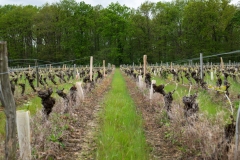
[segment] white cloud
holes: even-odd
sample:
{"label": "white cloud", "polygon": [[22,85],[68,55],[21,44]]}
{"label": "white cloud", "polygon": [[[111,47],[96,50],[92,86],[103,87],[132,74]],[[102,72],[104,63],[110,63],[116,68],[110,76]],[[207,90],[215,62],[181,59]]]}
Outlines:
{"label": "white cloud", "polygon": [[[111,2],[115,3],[118,2],[122,5],[126,5],[127,7],[134,8],[138,8],[141,4],[145,2],[147,0],[100,0],[102,1],[96,0],[84,0],[86,2],[84,3],[91,4],[93,6],[99,5],[99,4],[103,6],[104,8],[108,6]],[[35,5],[40,6],[48,2],[49,4],[61,1],[59,0],[1,0],[0,5],[10,4],[23,5]],[[231,4],[238,4],[239,0],[232,0]],[[151,2],[155,2],[155,3],[159,1],[160,0],[148,0]],[[79,2],[83,1],[83,0],[76,0],[74,1]],[[163,0],[166,1],[172,1],[170,0]]]}
{"label": "white cloud", "polygon": [[238,0],[232,0],[231,3],[232,4],[239,4],[240,1]]}
{"label": "white cloud", "polygon": [[[136,8],[140,6],[141,4],[145,2],[145,0],[100,0],[102,1],[96,0],[85,0],[83,1],[87,4],[91,4],[93,6],[99,5],[99,4],[103,6],[104,8],[108,6],[111,2],[115,3],[118,2],[122,5],[126,5],[128,7],[132,8]],[[61,0],[1,0],[0,5],[10,4],[21,5],[35,5],[40,6],[46,3],[52,4],[51,3],[59,2]],[[150,2],[157,2],[160,0],[153,0]],[[83,0],[76,0],[76,2],[80,2]]]}
{"label": "white cloud", "polygon": [[33,5],[40,6],[48,2],[48,3],[52,3],[57,1],[55,0],[47,0],[49,1],[45,0],[1,0],[0,6],[1,5],[9,4],[22,5]]}

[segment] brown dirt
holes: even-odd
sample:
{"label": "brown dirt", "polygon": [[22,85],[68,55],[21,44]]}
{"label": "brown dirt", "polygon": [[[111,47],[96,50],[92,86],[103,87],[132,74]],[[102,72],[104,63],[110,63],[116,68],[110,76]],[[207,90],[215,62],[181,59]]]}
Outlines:
{"label": "brown dirt", "polygon": [[96,83],[94,88],[89,88],[85,90],[84,101],[77,97],[77,105],[68,105],[68,113],[63,113],[64,109],[64,104],[63,99],[58,99],[48,120],[43,120],[42,116],[42,112],[38,110],[35,116],[31,117],[31,136],[32,155],[32,159],[46,160],[49,159],[63,160],[84,159],[94,159],[96,147],[95,141],[98,128],[98,113],[102,106],[100,105],[105,93],[109,90],[113,75],[114,74],[110,74],[107,76],[98,83]]}
{"label": "brown dirt", "polygon": [[[41,111],[39,110],[34,117],[31,117],[31,133],[32,159],[38,159],[42,160],[51,159],[71,160],[76,159],[85,159],[89,160],[94,159],[95,149],[96,151],[96,145],[95,141],[98,128],[98,112],[101,110],[102,106],[100,105],[105,93],[109,90],[113,75],[113,71],[112,73],[108,75],[98,83],[95,84],[95,88],[93,88],[85,94],[84,101],[80,102],[79,105],[73,106],[67,114],[62,114],[63,105],[63,101],[59,99],[54,106],[53,111],[50,115],[49,120],[44,123],[42,120]],[[4,150],[0,150],[0,154],[5,152]],[[58,137],[58,133],[62,133],[60,137]],[[27,98],[35,96],[33,94]],[[0,145],[4,148],[2,142]]]}
{"label": "brown dirt", "polygon": [[98,114],[101,109],[102,109],[101,102],[106,92],[109,90],[112,79],[112,74],[108,77],[104,78],[100,84],[91,92],[90,92],[86,95],[84,100],[83,102],[74,112],[77,116],[77,118],[76,123],[71,124],[70,129],[71,127],[71,132],[69,132],[67,136],[66,134],[63,138],[63,142],[67,146],[59,153],[63,156],[62,157],[58,155],[59,159],[78,159],[85,160],[83,159],[89,160],[94,159],[94,156],[96,148],[96,142],[95,144],[97,129],[98,131],[98,121],[99,123]]}

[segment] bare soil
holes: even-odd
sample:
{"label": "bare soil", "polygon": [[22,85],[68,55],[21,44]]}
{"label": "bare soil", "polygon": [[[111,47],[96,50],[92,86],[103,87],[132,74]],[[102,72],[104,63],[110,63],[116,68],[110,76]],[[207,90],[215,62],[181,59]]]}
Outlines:
{"label": "bare soil", "polygon": [[[74,112],[77,116],[77,121],[76,119],[74,124],[73,122],[70,127],[71,132],[69,132],[67,136],[66,134],[63,138],[63,143],[67,145],[66,146],[63,150],[58,153],[58,159],[68,159],[91,160],[95,158],[96,143],[95,141],[97,137],[97,132],[99,128],[99,121],[98,114],[99,112],[102,108],[101,103],[104,96],[107,91],[109,90],[112,79],[112,74],[108,77],[104,78],[100,84],[91,92],[90,92],[86,95],[84,100],[83,102]],[[61,155],[63,156],[59,156],[59,154]]]}

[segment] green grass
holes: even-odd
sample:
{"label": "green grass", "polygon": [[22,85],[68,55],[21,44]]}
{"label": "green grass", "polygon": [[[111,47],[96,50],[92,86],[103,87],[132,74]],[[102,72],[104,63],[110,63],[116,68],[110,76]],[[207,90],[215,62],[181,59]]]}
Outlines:
{"label": "green grass", "polygon": [[[41,101],[41,100],[37,95],[33,97],[28,99],[28,100],[23,102],[21,105],[17,105],[17,110],[29,110],[32,116],[36,114],[37,110],[42,108]],[[55,85],[48,79],[47,78],[47,83],[51,86],[46,86],[48,87],[52,87],[52,88],[54,92],[51,97],[58,98],[60,97],[55,93],[57,88],[60,89],[64,88],[64,91],[68,93],[71,86],[77,82],[82,80],[82,78],[79,80],[73,80],[71,79],[69,83],[65,83],[61,84],[59,83],[59,79],[56,75],[55,78],[56,83],[57,81],[57,85]],[[6,117],[3,111],[1,112],[0,110],[0,141],[4,139],[5,137],[5,131]],[[29,96],[29,95],[33,93],[33,91],[29,84],[30,83],[26,80],[24,74],[21,80],[19,77],[18,84],[21,83],[27,84],[26,85],[25,92],[24,94]],[[21,98],[21,87],[17,85],[16,88],[15,93],[15,97],[20,98]],[[36,79],[33,83],[36,89],[37,84]],[[39,88],[43,88],[43,87],[39,82]],[[65,80],[67,80],[67,76],[65,76]],[[97,75],[98,74],[94,74],[95,78]],[[1,106],[1,101],[0,104]]]}
{"label": "green grass", "polygon": [[101,160],[143,160],[148,159],[148,149],[145,138],[141,116],[137,114],[135,105],[128,92],[126,86],[125,82],[121,74],[119,69],[116,69],[111,87],[112,87],[108,94],[106,96],[104,102],[104,110],[100,115],[102,122],[98,140],[97,141],[97,148],[96,159]]}
{"label": "green grass", "polygon": [[5,121],[6,117],[4,113],[5,112],[0,112],[0,121],[1,119],[0,124],[0,139],[2,139],[5,135],[5,127],[6,119]]}
{"label": "green grass", "polygon": [[[182,101],[182,97],[187,95],[189,90],[189,88],[181,86],[182,85],[178,85],[181,83],[178,83],[177,89],[173,95],[173,97],[175,101],[180,101],[178,102]],[[169,82],[169,80],[167,79],[165,80],[159,77],[155,76],[154,75],[152,79],[157,81],[156,82],[157,85],[163,84],[167,85],[165,84]],[[167,93],[174,90],[176,88],[176,84],[175,83],[171,83],[166,86],[165,87],[164,89]],[[192,89],[190,93],[193,94],[194,92]],[[170,74],[169,76],[171,76]]]}
{"label": "green grass", "polygon": [[[37,111],[37,110],[42,108],[41,99],[37,95],[32,98],[29,99],[24,103],[18,106],[17,105],[17,110],[29,110],[31,115],[35,115]],[[62,89],[63,88],[64,88],[64,92],[68,93],[70,88],[71,88],[72,84],[71,83],[67,83],[59,84],[55,86],[48,80],[48,84],[51,84],[52,89],[53,87],[53,92],[52,97],[56,98],[60,98],[59,97],[56,93],[56,88]],[[0,141],[5,135],[5,130],[6,118],[4,112],[0,112]],[[26,89],[26,93],[24,94],[28,94],[32,92],[33,92],[27,81]],[[77,80],[71,80],[74,85],[76,81]],[[18,91],[20,95],[20,90],[16,91],[17,95],[18,93]],[[37,85],[35,84],[34,84],[35,86]],[[57,77],[56,79],[58,80]],[[22,82],[21,80],[20,82]]]}
{"label": "green grass", "polygon": [[[200,111],[205,112],[206,112],[211,115],[216,115],[219,111],[223,109],[224,108],[219,107],[219,104],[213,103],[210,97],[209,93],[204,90],[200,89],[198,92],[198,96],[197,100],[199,105]],[[188,93],[189,88],[187,87],[178,85],[178,87],[173,96],[174,100],[176,101],[176,100],[180,102],[180,100],[183,106],[182,99],[184,95],[185,97]],[[165,80],[159,77],[154,77],[151,79],[155,79],[156,80],[158,85],[161,84],[165,84],[170,80]],[[166,85],[165,89],[167,92],[172,91],[174,90],[176,85],[173,83]],[[190,94],[192,94],[196,92],[196,90],[192,89],[191,90]],[[186,78],[184,80],[185,84],[187,84],[189,83],[185,80]],[[173,75],[169,75],[170,77]],[[193,79],[192,81],[194,81]]]}
{"label": "green grass", "polygon": [[[25,103],[19,106],[18,106],[17,110],[29,110],[31,114],[31,115],[35,115],[35,114],[37,110],[38,109],[42,107],[41,102],[41,98],[40,98],[37,96],[34,97]],[[63,83],[65,84],[60,84],[58,85],[58,89],[60,89],[64,88],[64,92],[67,93],[68,93],[70,89],[72,86],[72,84],[68,83]],[[52,87],[53,89],[52,97],[57,98],[55,99],[61,98],[57,95],[56,90],[57,85],[56,87]],[[75,80],[74,83],[76,82]]]}
{"label": "green grass", "polygon": [[[230,97],[229,97],[232,102],[233,106],[235,109],[234,113],[235,111],[235,115],[239,106],[239,99],[238,101],[237,96],[240,92],[239,93],[240,89],[239,79],[237,77],[238,81],[239,82],[235,82],[232,77],[229,76],[228,79],[229,84],[230,82],[229,94],[230,92]],[[209,75],[207,73],[205,79],[207,83],[213,86],[217,86],[216,85],[217,78],[215,73],[214,75],[214,80],[211,80]],[[221,77],[222,81],[224,81],[224,77],[222,74]],[[230,106],[229,104],[229,108],[230,110]],[[222,94],[221,96],[223,96]],[[232,98],[233,96],[233,100]]]}

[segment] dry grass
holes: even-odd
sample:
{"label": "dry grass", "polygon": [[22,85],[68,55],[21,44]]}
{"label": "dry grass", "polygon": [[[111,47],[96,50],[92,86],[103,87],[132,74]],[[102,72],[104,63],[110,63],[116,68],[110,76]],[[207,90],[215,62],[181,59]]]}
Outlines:
{"label": "dry grass", "polygon": [[[224,126],[226,125],[225,118],[226,113],[223,111],[218,112],[214,117],[207,115],[207,113],[198,113],[197,116],[199,118],[194,117],[186,119],[183,112],[183,103],[181,102],[174,101],[172,107],[171,113],[167,114],[166,110],[164,108],[164,101],[162,95],[154,92],[153,98],[150,102],[149,98],[148,89],[146,88],[139,89],[133,79],[125,76],[127,82],[128,88],[131,93],[132,97],[137,105],[139,113],[143,115],[145,126],[145,131],[148,142],[152,148],[152,159],[161,159],[165,160],[180,159],[184,160],[189,159],[206,159],[213,160],[217,159],[222,160],[233,159],[234,140],[230,145],[231,145],[228,153],[226,153],[226,149],[227,145],[224,140],[225,140],[224,131]],[[169,120],[169,114],[172,117]]]}
{"label": "dry grass", "polygon": [[[77,159],[80,153],[81,152],[85,152],[84,155],[86,154],[87,150],[92,150],[91,146],[86,146],[85,141],[90,141],[88,138],[92,139],[94,137],[85,137],[89,135],[89,129],[93,129],[86,124],[93,123],[94,119],[93,112],[100,109],[98,104],[103,94],[108,88],[110,84],[111,80],[111,76],[101,81],[102,84],[97,84],[95,89],[88,90],[88,93],[85,92],[85,98],[82,102],[81,98],[77,98],[76,106],[72,106],[67,114],[62,114],[64,109],[63,102],[62,100],[58,101],[55,105],[53,110],[53,114],[49,117],[49,122],[43,123],[42,124],[41,111],[38,112],[34,118],[33,116],[31,130],[33,131],[32,134],[33,157],[36,159],[45,159],[49,158],[56,159]],[[91,158],[93,153],[88,153]]]}
{"label": "dry grass", "polygon": [[[41,160],[49,159],[77,159],[83,147],[87,132],[89,132],[87,125],[89,123],[93,120],[93,115],[94,110],[98,109],[97,105],[98,105],[102,97],[107,90],[110,84],[112,75],[111,74],[99,82],[101,84],[96,84],[93,88],[86,87],[84,91],[85,95],[84,101],[77,97],[77,102],[75,106],[69,105],[69,113],[63,113],[64,109],[64,104],[63,99],[57,97],[56,103],[53,108],[53,110],[49,117],[48,121],[43,120],[42,112],[40,109],[36,111],[36,114],[32,116],[30,124],[31,128],[31,139],[32,155],[32,159],[43,159]],[[0,159],[4,159],[4,141],[0,145]],[[75,104],[70,102],[69,104]],[[22,158],[18,157],[19,160]]]}

